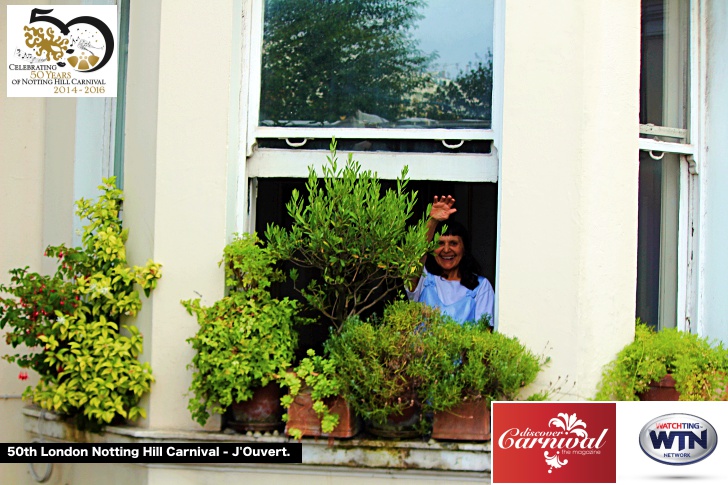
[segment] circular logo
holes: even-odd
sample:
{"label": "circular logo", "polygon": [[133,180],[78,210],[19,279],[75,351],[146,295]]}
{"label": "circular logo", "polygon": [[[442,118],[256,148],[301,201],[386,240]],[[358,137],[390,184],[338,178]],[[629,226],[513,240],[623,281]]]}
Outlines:
{"label": "circular logo", "polygon": [[[111,58],[114,48],[114,36],[108,26],[101,20],[95,17],[87,16],[79,16],[65,23],[50,14],[54,9],[40,9],[36,8],[31,11],[29,24],[52,25],[47,27],[34,27],[29,25],[24,28],[26,41],[26,45],[31,48],[37,48],[36,55],[40,56],[45,54],[47,61],[54,60],[59,61],[64,55],[68,55],[67,61],[76,70],[82,72],[91,72],[99,70],[107,64]],[[67,63],[60,61],[57,65],[64,67]]]}
{"label": "circular logo", "polygon": [[717,434],[715,428],[707,421],[699,417],[688,414],[668,414],[656,418],[650,421],[641,429],[639,439],[640,447],[645,454],[654,460],[664,464],[673,465],[686,465],[698,462],[708,457],[715,449],[717,445]]}

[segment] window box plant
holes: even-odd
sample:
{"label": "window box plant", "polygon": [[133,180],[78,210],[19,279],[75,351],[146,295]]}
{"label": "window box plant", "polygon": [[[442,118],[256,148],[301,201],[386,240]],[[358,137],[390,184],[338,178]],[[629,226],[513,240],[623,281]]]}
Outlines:
{"label": "window box plant", "polygon": [[490,438],[490,401],[495,400],[514,400],[523,387],[533,382],[545,361],[532,353],[515,338],[489,331],[487,320],[474,324],[461,325],[451,320],[446,320],[428,329],[425,337],[428,341],[426,347],[432,350],[428,363],[427,378],[420,389],[421,399],[429,410],[433,411],[433,426],[432,437],[436,439],[469,440],[482,441]]}
{"label": "window box plant", "polygon": [[368,428],[372,433],[385,437],[412,437],[423,433],[425,424],[420,421],[422,404],[419,389],[426,380],[429,371],[428,360],[436,349],[438,343],[425,337],[427,329],[440,323],[445,319],[439,312],[417,302],[395,301],[387,306],[381,319],[373,317],[366,321],[354,316],[346,321],[338,334],[334,334],[326,343],[326,351],[337,361],[343,395],[358,414],[367,421]]}
{"label": "window box plant", "polygon": [[[636,324],[634,341],[625,346],[611,362],[604,369],[601,382],[596,395],[596,400],[637,400],[653,386],[658,387],[661,381],[667,389],[672,379],[680,400],[719,400],[728,398],[726,387],[728,383],[728,352],[721,343],[712,342],[693,334],[673,329],[667,329],[657,332],[638,320]],[[678,396],[673,393],[673,398]]]}
{"label": "window box plant", "polygon": [[311,348],[296,368],[286,374],[284,381],[290,392],[281,399],[288,412],[284,417],[286,423],[286,433],[298,439],[304,436],[339,438],[350,438],[357,434],[360,428],[359,421],[352,408],[340,395],[342,387],[335,359],[319,356]]}
{"label": "window box plant", "polygon": [[11,327],[5,339],[13,348],[23,344],[34,352],[4,356],[7,360],[38,372],[40,379],[38,385],[25,391],[24,396],[43,408],[74,419],[77,428],[98,431],[106,425],[145,416],[145,411],[138,404],[143,395],[150,391],[153,380],[150,364],[137,361],[142,349],[143,337],[137,328],[122,319],[137,314],[143,304],[136,288],[141,288],[148,297],[161,276],[160,265],[150,260],[144,267],[127,265],[125,246],[129,229],[123,229],[119,213],[123,198],[122,191],[116,188],[114,178],[108,178],[99,187],[101,193],[96,201],[81,199],[76,202],[76,215],[89,223],[83,227],[82,247],[49,246],[44,255],[58,259],[58,268],[53,276],[30,272],[28,267],[12,270],[10,285],[0,285],[0,292],[11,296],[0,296],[0,328]]}
{"label": "window box plant", "polygon": [[181,302],[190,313],[196,316],[200,327],[196,335],[187,340],[196,352],[191,365],[194,370],[191,391],[193,395],[188,406],[194,419],[204,426],[211,413],[223,413],[233,407],[248,415],[257,413],[233,404],[252,400],[258,390],[271,384],[275,389],[257,392],[258,396],[268,395],[271,402],[263,405],[254,404],[253,408],[259,410],[268,408],[274,411],[273,416],[252,416],[253,422],[241,422],[245,416],[233,417],[231,425],[237,429],[274,429],[281,425],[281,417],[279,381],[293,361],[298,336],[293,326],[307,322],[298,316],[298,303],[286,298],[279,300],[272,297],[269,291],[271,283],[282,278],[282,273],[275,268],[275,258],[267,248],[263,247],[255,234],[242,234],[225,247],[223,261],[229,294],[208,307],[202,305],[199,299]]}

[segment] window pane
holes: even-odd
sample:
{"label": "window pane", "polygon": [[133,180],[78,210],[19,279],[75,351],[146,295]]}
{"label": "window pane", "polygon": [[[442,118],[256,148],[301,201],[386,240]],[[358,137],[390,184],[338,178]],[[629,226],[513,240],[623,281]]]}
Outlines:
{"label": "window pane", "polygon": [[686,122],[688,110],[688,59],[689,47],[688,43],[689,21],[688,0],[642,0],[641,89],[640,123],[677,128],[688,128]]}
{"label": "window pane", "polygon": [[491,128],[493,0],[304,0],[266,0],[265,13],[259,122],[260,126],[418,128]]}
{"label": "window pane", "polygon": [[677,318],[677,276],[679,197],[679,156],[675,154],[665,153],[661,160],[655,160],[646,152],[641,152],[639,172],[638,249],[636,315],[645,322],[657,328],[671,328],[676,326]]}
{"label": "window pane", "polygon": [[[657,328],[676,327],[677,319],[679,213],[680,209],[680,156],[673,153],[653,153],[642,151],[640,155],[636,316]],[[688,61],[689,19],[689,0],[642,0],[641,78],[640,95],[640,123],[668,127],[644,135],[666,141],[687,141],[687,127],[689,65]]]}

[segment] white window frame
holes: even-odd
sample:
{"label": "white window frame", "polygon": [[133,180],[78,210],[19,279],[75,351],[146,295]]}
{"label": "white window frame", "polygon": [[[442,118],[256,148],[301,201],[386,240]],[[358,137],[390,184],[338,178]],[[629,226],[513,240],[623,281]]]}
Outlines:
{"label": "white window frame", "polygon": [[355,152],[355,158],[367,169],[375,170],[382,179],[393,179],[399,176],[405,164],[409,169],[409,177],[413,180],[445,180],[459,182],[496,182],[498,178],[498,159],[499,137],[502,115],[500,99],[502,95],[503,76],[502,43],[504,0],[494,0],[492,121],[489,129],[336,128],[274,127],[258,126],[260,101],[264,0],[242,0],[243,25],[242,34],[245,47],[241,57],[243,67],[240,104],[240,160],[236,227],[238,231],[249,231],[254,227],[256,186],[256,177],[308,177],[308,166],[320,166],[324,159],[321,151],[307,150],[303,147],[286,150],[261,148],[256,145],[259,138],[271,138],[292,140],[321,139],[393,139],[434,140],[452,144],[460,141],[483,140],[492,142],[491,152],[486,154],[456,153],[419,153]]}
{"label": "white window frame", "polygon": [[[700,206],[699,160],[703,159],[703,142],[702,137],[704,121],[701,117],[705,100],[704,72],[705,46],[699,39],[704,39],[705,27],[701,19],[701,12],[705,11],[704,0],[690,0],[688,18],[689,31],[687,52],[690,88],[688,94],[690,108],[687,114],[687,129],[640,124],[639,150],[648,152],[653,159],[661,159],[664,153],[678,154],[680,162],[679,175],[678,212],[677,289],[676,301],[677,307],[675,327],[683,331],[702,334],[698,322],[699,277],[698,267]],[[682,141],[666,141],[646,136],[667,137]],[[672,59],[666,59],[666,63],[674,62]],[[661,299],[663,275],[661,274]]]}

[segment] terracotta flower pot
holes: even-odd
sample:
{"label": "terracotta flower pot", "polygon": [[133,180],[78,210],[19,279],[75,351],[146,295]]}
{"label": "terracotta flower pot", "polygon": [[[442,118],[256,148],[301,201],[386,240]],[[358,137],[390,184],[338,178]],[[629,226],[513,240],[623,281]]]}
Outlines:
{"label": "terracotta flower pot", "polygon": [[288,410],[288,420],[286,426],[286,433],[293,428],[301,431],[303,436],[339,438],[349,438],[355,436],[358,432],[360,427],[357,417],[346,401],[340,397],[329,398],[324,401],[332,413],[339,415],[339,423],[331,433],[323,433],[321,429],[321,422],[313,409],[313,405],[310,390],[303,389],[295,398]]}
{"label": "terracotta flower pot", "polygon": [[421,407],[417,404],[413,404],[404,410],[402,414],[390,414],[385,423],[367,422],[367,430],[377,436],[387,438],[413,438],[421,435],[417,425],[421,422]]}
{"label": "terracotta flower pot", "polygon": [[672,375],[668,374],[658,381],[654,381],[650,383],[649,388],[638,396],[641,401],[675,401],[679,400],[680,394],[679,392],[675,390],[675,381],[672,376]]}
{"label": "terracotta flower pot", "polygon": [[477,400],[475,401],[466,401],[451,409],[434,413],[432,438],[442,440],[482,441],[489,440],[491,436],[490,429],[490,412],[489,408],[484,400]]}
{"label": "terracotta flower pot", "polygon": [[280,403],[281,389],[276,383],[270,383],[264,387],[257,389],[250,400],[242,402],[234,402],[229,409],[229,415],[228,426],[237,431],[270,431],[279,429],[282,423],[282,407]]}

